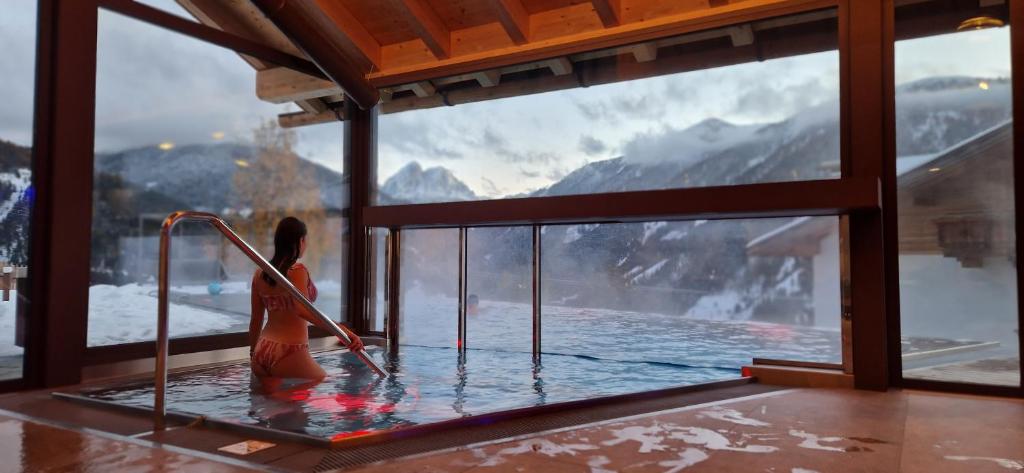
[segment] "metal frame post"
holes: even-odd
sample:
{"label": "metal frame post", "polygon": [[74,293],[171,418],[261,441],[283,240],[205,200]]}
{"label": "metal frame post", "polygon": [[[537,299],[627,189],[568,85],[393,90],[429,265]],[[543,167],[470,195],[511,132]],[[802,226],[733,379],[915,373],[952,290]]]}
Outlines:
{"label": "metal frame post", "polygon": [[532,247],[533,252],[532,259],[532,336],[533,341],[532,348],[532,352],[535,359],[539,359],[541,355],[542,333],[542,314],[541,303],[542,289],[541,282],[542,256],[541,225],[532,225],[532,237],[533,242]]}
{"label": "metal frame post", "polygon": [[386,325],[387,343],[389,351],[393,354],[397,353],[399,348],[401,319],[400,310],[400,302],[401,290],[400,286],[401,244],[401,229],[389,229],[386,252],[385,286],[385,292],[387,300]]}
{"label": "metal frame post", "polygon": [[467,318],[467,269],[468,231],[466,227],[459,227],[459,234],[458,289],[458,323],[457,346],[460,353],[464,354],[466,350]]}

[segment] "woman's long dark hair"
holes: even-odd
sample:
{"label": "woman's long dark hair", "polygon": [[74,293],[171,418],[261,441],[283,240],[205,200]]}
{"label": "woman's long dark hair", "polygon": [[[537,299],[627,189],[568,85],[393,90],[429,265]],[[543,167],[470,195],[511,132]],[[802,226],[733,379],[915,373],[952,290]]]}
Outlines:
{"label": "woman's long dark hair", "polygon": [[[280,221],[275,230],[274,243],[274,254],[270,262],[281,274],[287,276],[288,271],[296,262],[300,256],[301,240],[307,235],[307,227],[303,222],[294,217],[286,217]],[[261,277],[271,286],[276,286],[276,281],[268,274],[264,272]]]}

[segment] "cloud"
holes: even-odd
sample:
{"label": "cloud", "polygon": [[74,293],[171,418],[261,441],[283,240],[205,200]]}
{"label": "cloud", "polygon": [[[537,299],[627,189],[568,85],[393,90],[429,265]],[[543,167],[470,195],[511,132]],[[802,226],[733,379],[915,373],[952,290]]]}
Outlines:
{"label": "cloud", "polygon": [[498,187],[494,182],[486,177],[482,176],[480,178],[482,185],[484,195],[493,197],[502,196],[508,193]]}
{"label": "cloud", "polygon": [[588,155],[589,156],[597,156],[603,154],[608,150],[608,146],[602,141],[590,135],[584,135],[580,137],[579,150]]}
{"label": "cloud", "polygon": [[381,145],[390,147],[402,154],[409,154],[411,159],[434,160],[455,160],[464,158],[464,153],[438,143],[451,143],[451,135],[442,128],[419,118],[415,113],[407,115],[391,115],[381,116],[379,120],[380,130],[378,135]]}
{"label": "cloud", "polygon": [[767,85],[763,83],[744,91],[736,100],[733,113],[742,114],[754,117],[759,116],[777,117],[784,116],[790,116],[799,111],[835,98],[836,89],[825,87],[818,78],[811,78],[803,82],[781,87]]}
{"label": "cloud", "polygon": [[531,179],[535,178],[540,177],[541,173],[538,171],[530,171],[526,169],[522,168],[519,168],[519,174],[523,177]]}

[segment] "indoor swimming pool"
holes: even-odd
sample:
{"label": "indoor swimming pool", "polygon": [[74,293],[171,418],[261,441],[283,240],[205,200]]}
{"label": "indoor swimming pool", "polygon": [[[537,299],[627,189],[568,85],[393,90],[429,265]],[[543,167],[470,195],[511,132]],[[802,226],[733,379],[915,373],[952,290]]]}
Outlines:
{"label": "indoor swimming pool", "polygon": [[[661,389],[741,377],[739,369],[704,368],[664,363],[618,361],[581,356],[546,354],[536,363],[530,353],[489,350],[469,350],[462,356],[454,349],[413,346],[403,346],[398,356],[390,356],[380,347],[370,347],[367,352],[393,375],[387,378],[378,378],[355,357],[343,350],[321,352],[313,355],[328,373],[328,378],[318,386],[286,389],[272,395],[257,394],[250,387],[249,364],[244,362],[172,374],[169,378],[167,397],[169,411],[250,426],[259,426],[327,440],[338,440],[383,431],[547,404]],[[145,408],[152,408],[153,385],[149,382],[130,385],[98,387],[76,393],[92,399]]]}

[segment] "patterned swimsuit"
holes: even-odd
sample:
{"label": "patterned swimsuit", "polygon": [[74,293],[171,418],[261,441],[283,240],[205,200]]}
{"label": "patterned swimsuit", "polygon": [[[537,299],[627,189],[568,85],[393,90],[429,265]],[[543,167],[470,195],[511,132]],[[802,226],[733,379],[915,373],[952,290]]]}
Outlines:
{"label": "patterned swimsuit", "polygon": [[[283,359],[299,351],[308,351],[308,343],[298,344],[288,344],[267,338],[261,335],[253,351],[251,358],[251,363],[262,370],[266,375],[270,375],[273,367]],[[289,294],[282,295],[258,294],[268,312],[285,310],[292,311],[296,303],[293,296]],[[308,283],[306,292],[310,301],[315,302],[318,294],[317,289],[306,271]],[[302,265],[297,265],[292,268],[306,270]]]}

